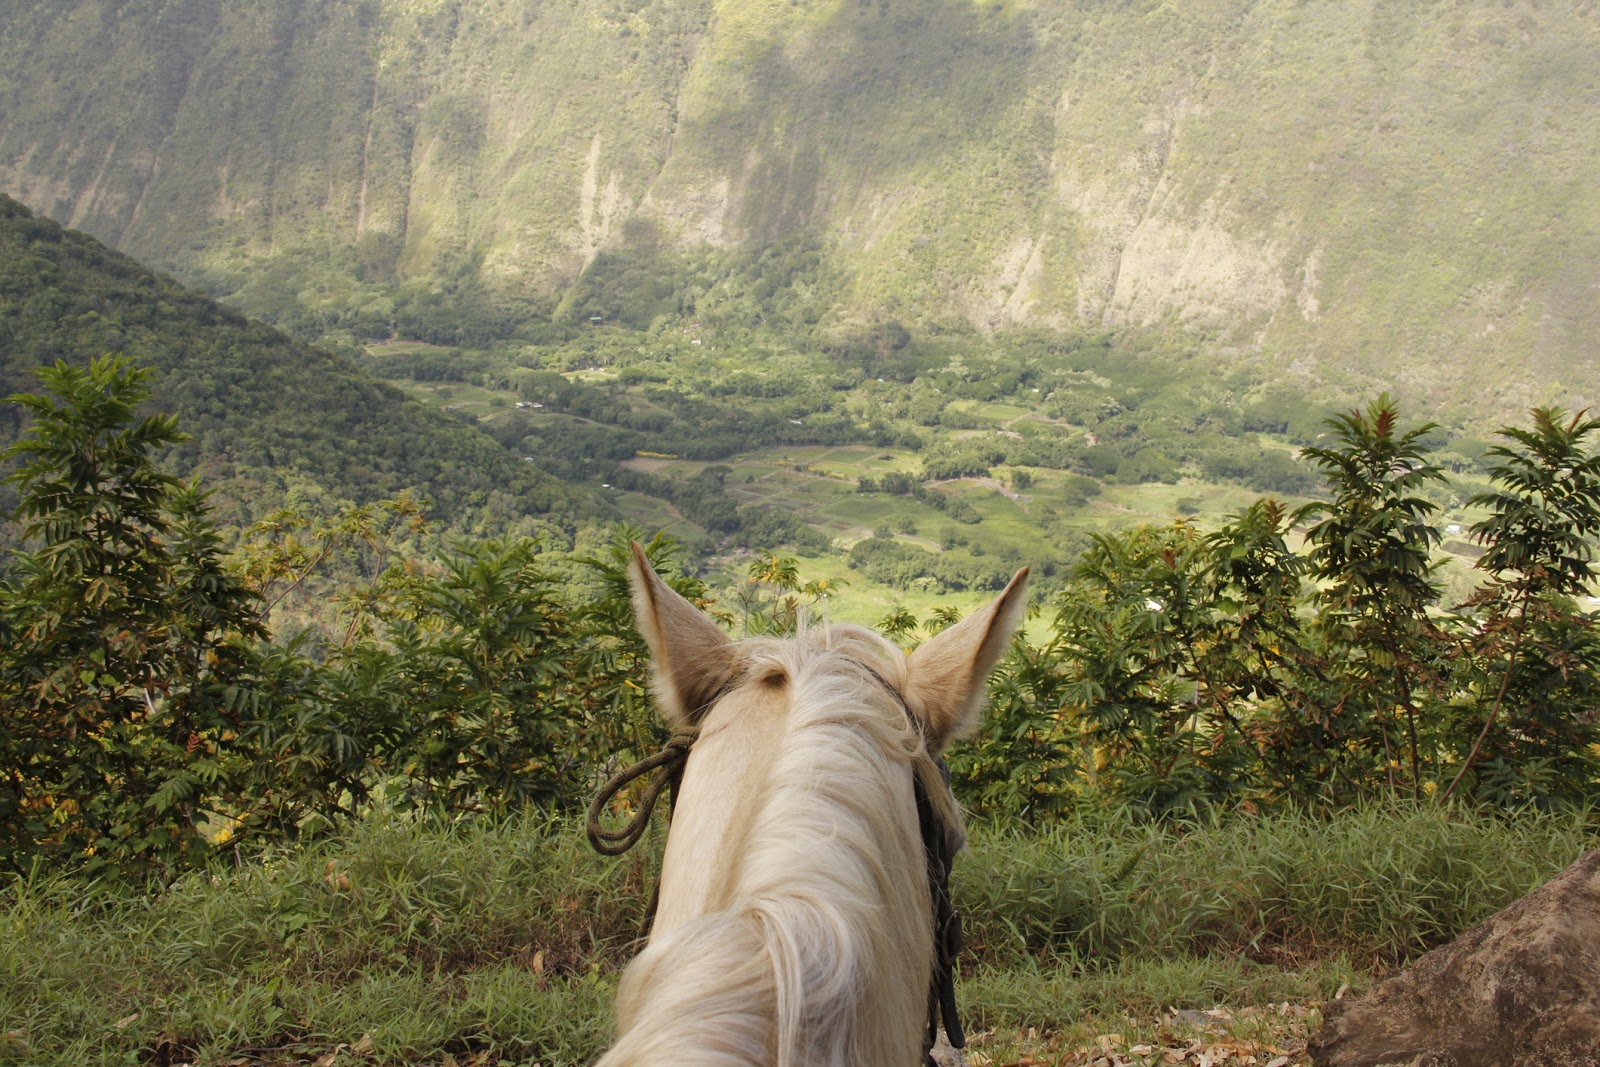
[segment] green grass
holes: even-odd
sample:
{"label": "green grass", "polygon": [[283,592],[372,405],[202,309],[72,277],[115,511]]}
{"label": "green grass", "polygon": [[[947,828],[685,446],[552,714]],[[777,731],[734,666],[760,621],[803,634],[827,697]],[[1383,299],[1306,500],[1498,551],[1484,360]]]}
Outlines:
{"label": "green grass", "polygon": [[243,1048],[283,1048],[311,1056],[366,1039],[381,1062],[411,1062],[447,1051],[490,1050],[506,1062],[582,1062],[604,1031],[614,973],[641,918],[644,856],[613,864],[591,854],[579,835],[530,822],[440,830],[374,819],[316,847],[271,855],[234,870],[191,876],[150,897],[125,896],[108,887],[55,878],[15,883],[0,919],[0,992],[6,1029],[0,1062],[122,1063],[168,1057],[220,1064]]}
{"label": "green grass", "polygon": [[1433,947],[1512,901],[1600,841],[1593,821],[1531,815],[1504,821],[1429,807],[1368,808],[1326,819],[1295,813],[1250,818],[1238,816],[1185,828],[1138,825],[1103,815],[1088,816],[1041,832],[993,829],[977,833],[958,871],[958,893],[965,903],[968,940],[983,957],[1000,962],[1039,957],[1082,963],[1225,950],[1260,960],[1316,958],[1339,952],[1366,955],[1379,966]]}
{"label": "green grass", "polygon": [[508,391],[488,389],[480,386],[458,382],[425,382],[419,383],[402,380],[397,383],[411,396],[434,408],[462,413],[480,420],[503,413],[512,408],[516,400],[516,395]]}
{"label": "green grass", "polygon": [[449,355],[457,352],[455,348],[411,340],[391,340],[365,345],[367,353],[375,357],[395,355]]}
{"label": "green grass", "polygon": [[[574,826],[529,820],[437,828],[377,816],[323,842],[183,879],[147,894],[59,877],[14,879],[0,903],[0,1064],[228,1063],[245,1054],[270,1063],[311,1062],[344,1046],[377,1063],[437,1062],[479,1054],[492,1063],[581,1064],[604,1047],[617,975],[631,953],[661,838],[621,861],[595,856]],[[992,1031],[988,1054],[1019,1046],[1011,1032],[1033,1030],[1071,1044],[1109,1030],[1155,1037],[1168,1010],[1317,1002],[1455,934],[1525,892],[1598,843],[1593,820],[1525,815],[1504,820],[1418,808],[1393,811],[1371,808],[1324,819],[1289,814],[1157,828],[1101,812],[1045,829],[975,827],[954,879],[970,943],[958,988],[971,1031]]]}
{"label": "green grass", "polygon": [[664,532],[680,542],[697,540],[705,535],[703,528],[682,517],[669,503],[644,494],[615,490],[606,492],[607,498],[628,521],[646,530]]}

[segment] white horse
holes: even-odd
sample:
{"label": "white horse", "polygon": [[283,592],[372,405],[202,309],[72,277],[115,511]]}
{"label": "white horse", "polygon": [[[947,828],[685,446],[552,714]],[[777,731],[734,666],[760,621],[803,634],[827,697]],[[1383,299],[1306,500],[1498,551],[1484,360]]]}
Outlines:
{"label": "white horse", "polygon": [[622,978],[617,1005],[618,1039],[598,1067],[689,1065],[912,1067],[920,1058],[934,958],[933,904],[913,785],[916,775],[957,848],[961,820],[933,759],[978,717],[986,677],[1003,652],[1025,606],[1025,568],[990,605],[908,654],[861,626],[835,625],[803,631],[797,638],[734,641],[654,573],[636,544],[631,572],[637,624],[653,654],[657,702],[676,731],[698,733],[684,771],[664,857],[658,904],[650,941]]}

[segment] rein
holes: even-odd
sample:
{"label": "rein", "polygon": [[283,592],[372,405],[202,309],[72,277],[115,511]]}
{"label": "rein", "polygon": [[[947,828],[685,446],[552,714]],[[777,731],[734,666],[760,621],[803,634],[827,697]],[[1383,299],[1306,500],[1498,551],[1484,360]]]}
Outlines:
{"label": "rein", "polygon": [[[664,788],[669,792],[668,810],[670,815],[688,756],[696,735],[692,733],[681,733],[673,736],[661,750],[612,776],[595,794],[588,809],[587,834],[592,847],[605,856],[619,856],[630,850],[641,838],[648,827],[656,803]],[[668,768],[665,774],[654,779],[647,788],[633,817],[619,830],[607,830],[601,823],[601,815],[618,794],[633,781],[662,767]]]}
{"label": "rein", "polygon": [[[954,965],[962,945],[961,923],[948,884],[953,861],[950,840],[921,776],[913,767],[914,798],[926,861],[932,905],[934,964],[928,991],[927,1027],[923,1044],[924,1067],[938,1067],[931,1054],[942,1022],[948,1043],[956,1050],[964,1050],[966,1041],[959,1019],[954,989]],[[667,790],[669,823],[686,763],[697,733],[676,733],[662,749],[613,775],[594,795],[588,810],[587,832],[592,848],[605,856],[620,856],[632,848],[646,832],[661,792]],[[619,793],[632,782],[664,767],[665,771],[650,782],[632,818],[618,830],[604,829],[600,818]],[[870,665],[856,662],[895,699],[919,734],[923,728],[898,690]],[[648,903],[642,934],[647,937],[659,903],[659,878]],[[933,757],[945,789],[949,789],[950,772],[942,758]],[[734,684],[730,679],[706,705],[715,703]]]}

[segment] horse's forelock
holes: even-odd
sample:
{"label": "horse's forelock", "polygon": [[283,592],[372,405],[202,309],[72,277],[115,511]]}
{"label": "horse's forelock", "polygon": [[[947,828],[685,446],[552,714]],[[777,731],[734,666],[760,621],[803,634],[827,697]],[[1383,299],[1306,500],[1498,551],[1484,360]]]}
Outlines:
{"label": "horse's forelock", "polygon": [[803,622],[794,638],[757,639],[740,643],[748,668],[747,678],[763,672],[780,672],[790,684],[790,739],[809,725],[847,721],[855,728],[867,732],[886,753],[897,759],[910,759],[939,821],[947,829],[952,853],[960,849],[966,838],[960,809],[937,768],[926,739],[919,710],[908,704],[904,694],[909,680],[909,658],[898,645],[869,628],[848,623],[808,626]]}
{"label": "horse's forelock", "polygon": [[[904,690],[908,679],[907,658],[899,647],[870,629],[852,624],[833,624],[821,626],[803,626],[793,638],[752,639],[740,644],[747,678],[780,669],[789,681],[812,688],[810,704],[865,703],[876,709],[898,705],[904,719]],[[901,719],[892,721],[897,734]]]}

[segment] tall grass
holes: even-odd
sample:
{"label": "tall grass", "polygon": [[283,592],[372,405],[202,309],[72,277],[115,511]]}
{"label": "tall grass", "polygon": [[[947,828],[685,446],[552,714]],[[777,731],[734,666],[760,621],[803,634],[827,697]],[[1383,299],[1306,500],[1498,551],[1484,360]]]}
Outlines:
{"label": "tall grass", "polygon": [[[0,898],[0,1064],[224,1063],[257,1051],[276,1061],[311,1061],[345,1044],[379,1063],[441,1063],[479,1053],[498,1063],[579,1064],[606,1042],[616,975],[634,947],[661,842],[617,862],[592,855],[578,827],[530,820],[442,827],[374,817],[326,841],[180,881],[153,894],[56,877],[13,879]],[[1140,826],[1108,813],[1038,830],[977,827],[957,866],[956,891],[971,946],[960,985],[964,1009],[977,1026],[1055,1026],[1084,1015],[1325,997],[1348,975],[1398,960],[1450,936],[1517,897],[1598,843],[1593,819],[1528,815],[1506,820],[1420,809],[1358,810],[1327,819],[1294,814],[1177,826]]]}
{"label": "tall grass", "polygon": [[967,942],[985,962],[1001,965],[1032,956],[1095,967],[1131,957],[1227,952],[1261,960],[1306,958],[1344,951],[1382,966],[1441,943],[1517,898],[1600,842],[1594,816],[1524,814],[1511,819],[1425,806],[1368,806],[1329,818],[1290,812],[1256,818],[1230,817],[1188,825],[1137,824],[1114,814],[1088,814],[1041,831],[979,828],[956,867],[956,895],[966,918]]}
{"label": "tall grass", "polygon": [[60,878],[14,881],[0,918],[0,1063],[225,1062],[239,1049],[291,1046],[313,1052],[367,1039],[373,1054],[386,1062],[412,1062],[448,1051],[491,1051],[505,1062],[577,1063],[598,1047],[608,1027],[613,978],[642,922],[648,852],[615,863],[590,853],[582,832],[533,820],[439,828],[392,819],[371,819],[330,840],[207,875],[193,875],[152,896],[130,896],[115,887]]}

